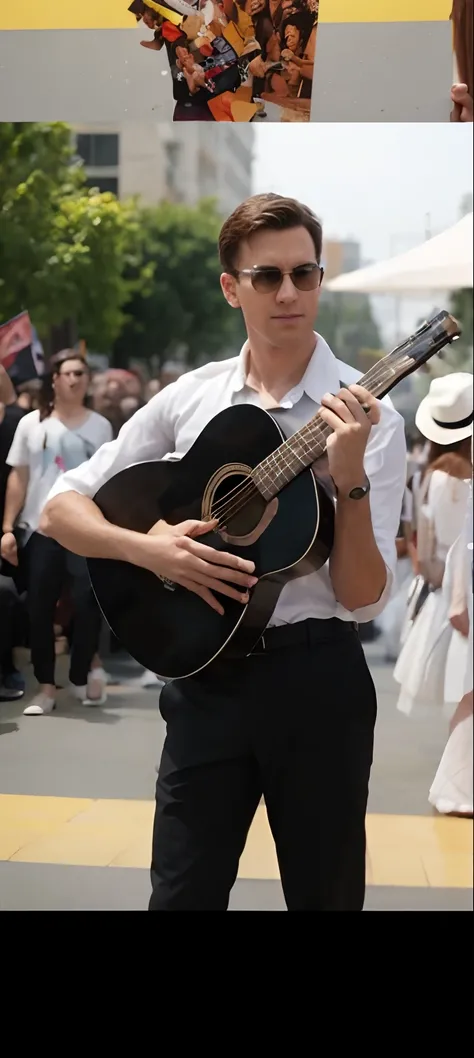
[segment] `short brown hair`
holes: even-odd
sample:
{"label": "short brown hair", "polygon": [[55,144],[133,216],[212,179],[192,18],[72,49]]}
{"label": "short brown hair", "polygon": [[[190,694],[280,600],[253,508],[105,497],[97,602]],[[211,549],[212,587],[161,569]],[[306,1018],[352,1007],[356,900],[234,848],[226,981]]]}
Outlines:
{"label": "short brown hair", "polygon": [[320,263],[322,250],[322,227],[320,221],[310,209],[296,200],[272,193],[254,195],[242,203],[223,224],[219,240],[219,255],[223,270],[230,274],[235,274],[237,256],[241,243],[256,233],[263,230],[286,230],[298,227],[304,227],[312,237],[317,262]]}

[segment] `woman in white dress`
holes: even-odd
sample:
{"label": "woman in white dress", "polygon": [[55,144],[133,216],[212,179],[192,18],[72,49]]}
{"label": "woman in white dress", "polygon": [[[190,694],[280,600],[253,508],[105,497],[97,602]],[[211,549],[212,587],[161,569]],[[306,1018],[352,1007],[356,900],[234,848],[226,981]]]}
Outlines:
{"label": "woman in white dress", "polygon": [[429,801],[439,813],[472,817],[473,813],[473,651],[474,647],[473,592],[473,516],[471,487],[464,530],[451,552],[454,566],[452,581],[453,590],[450,619],[457,633],[463,637],[466,647],[464,670],[460,670],[463,685],[458,699],[459,703],[450,724],[450,735],[429,794]]}
{"label": "woman in white dress", "polygon": [[450,601],[441,590],[447,556],[450,549],[462,532],[472,472],[471,445],[473,410],[472,374],[458,373],[435,379],[431,384],[429,393],[420,404],[416,417],[417,428],[431,443],[431,449],[420,490],[417,518],[417,551],[420,570],[430,587],[430,592],[413,624],[400,653],[393,677],[401,685],[397,708],[408,716],[437,706],[443,708],[445,700],[445,679],[447,655],[454,630],[449,620]]}
{"label": "woman in white dress", "polygon": [[397,551],[397,562],[391,599],[379,619],[378,624],[381,633],[385,659],[387,663],[396,662],[399,653],[402,629],[404,623],[409,591],[413,580],[414,573],[409,541],[410,531],[413,519],[413,499],[411,489],[407,486],[405,490],[399,529],[396,541]]}

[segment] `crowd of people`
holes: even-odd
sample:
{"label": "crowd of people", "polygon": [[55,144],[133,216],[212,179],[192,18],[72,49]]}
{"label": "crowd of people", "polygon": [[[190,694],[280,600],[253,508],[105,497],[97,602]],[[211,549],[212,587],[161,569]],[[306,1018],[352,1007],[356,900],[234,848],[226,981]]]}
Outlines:
{"label": "crowd of people", "polygon": [[[122,425],[162,387],[177,376],[172,371],[146,383],[137,372],[113,369],[93,374],[85,358],[72,349],[52,357],[47,376],[15,390],[7,373],[0,368],[0,507],[2,526],[0,581],[0,700],[20,699],[25,689],[24,675],[14,666],[15,647],[27,645],[38,688],[24,715],[47,715],[56,708],[55,662],[63,649],[70,653],[70,694],[87,706],[105,703],[108,679],[99,654],[102,619],[89,582],[85,561],[38,532],[39,514],[58,475],[77,466],[119,434]],[[378,621],[386,661],[394,665],[394,677],[399,689],[397,709],[408,717],[443,709],[447,717],[447,745],[429,793],[430,802],[439,812],[472,815],[472,628],[472,434],[473,400],[472,374],[456,373],[434,379],[416,414],[418,439],[409,446],[406,488],[397,542],[398,568],[390,601]],[[141,685],[157,682],[153,674],[144,673]]]}
{"label": "crowd of people", "polygon": [[[132,0],[128,9],[140,24],[152,31],[152,37],[141,40],[141,46],[152,51],[166,50],[171,74],[175,104],[173,121],[249,121],[266,115],[264,102],[271,102],[281,107],[284,120],[309,121],[315,60],[319,7],[319,0],[195,0],[189,3],[184,0]],[[453,121],[473,122],[472,21],[472,0],[453,0],[451,13],[456,81],[451,91]]]}
{"label": "crowd of people", "polygon": [[154,379],[147,382],[136,372],[117,369],[93,374],[85,358],[72,349],[52,356],[46,378],[22,384],[17,393],[7,372],[0,366],[0,513],[2,521],[0,580],[0,699],[7,700],[23,697],[25,678],[15,665],[15,647],[28,646],[37,687],[37,692],[25,710],[26,715],[47,715],[56,708],[55,664],[57,655],[68,649],[70,653],[70,693],[86,705],[102,705],[106,699],[107,676],[99,655],[102,619],[89,582],[86,562],[38,532],[40,514],[52,485],[60,474],[90,458],[96,450],[118,435],[122,425],[165,383],[174,379],[173,369],[162,374],[161,383]]}
{"label": "crowd of people", "polygon": [[298,115],[301,120],[309,120],[316,42],[319,0],[200,0],[192,5],[179,0],[158,3],[153,0],[132,0],[129,9],[139,22],[154,33],[152,37],[141,41],[143,48],[155,51],[166,49],[173,85],[173,95],[176,102],[174,120],[251,121],[256,115],[265,116],[264,101],[270,101]]}
{"label": "crowd of people", "polygon": [[442,814],[473,815],[472,750],[473,722],[473,628],[472,611],[473,583],[472,456],[473,376],[469,373],[460,372],[434,379],[417,412],[416,424],[425,445],[414,448],[409,464],[410,469],[397,544],[399,568],[395,593],[379,621],[387,660],[395,663],[394,677],[399,690],[397,709],[407,717],[426,716],[428,722],[434,710],[443,712],[447,719],[447,744],[428,796],[431,804]]}

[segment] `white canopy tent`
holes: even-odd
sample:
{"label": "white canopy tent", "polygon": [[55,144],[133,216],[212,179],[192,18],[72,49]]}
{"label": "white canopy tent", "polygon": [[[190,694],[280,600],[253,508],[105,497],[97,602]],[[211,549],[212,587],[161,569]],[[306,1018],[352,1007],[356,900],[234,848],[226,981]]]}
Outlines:
{"label": "white canopy tent", "polygon": [[422,292],[435,291],[451,291],[456,289],[473,287],[473,214],[470,213],[447,230],[409,251],[389,259],[337,277],[326,284],[326,290],[337,292],[353,292],[380,294],[418,295]]}

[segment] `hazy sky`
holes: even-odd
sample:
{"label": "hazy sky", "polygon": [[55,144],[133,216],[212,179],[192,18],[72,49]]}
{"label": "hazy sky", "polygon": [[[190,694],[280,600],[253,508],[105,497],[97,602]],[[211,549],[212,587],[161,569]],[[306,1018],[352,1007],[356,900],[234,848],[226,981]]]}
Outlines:
{"label": "hazy sky", "polygon": [[347,238],[354,237],[360,242],[365,259],[378,259],[402,252],[424,239],[426,214],[430,214],[432,233],[437,233],[457,220],[459,203],[464,193],[472,191],[473,147],[472,125],[412,124],[388,124],[262,125],[256,130],[255,191],[271,190],[297,197],[312,207],[322,220],[327,237]]}
{"label": "hazy sky", "polygon": [[[256,192],[269,190],[294,196],[309,205],[319,215],[327,238],[354,238],[361,244],[363,260],[381,260],[405,251],[425,240],[427,232],[434,235],[459,220],[459,208],[462,197],[473,190],[473,126],[465,124],[311,124],[257,125],[254,188]],[[433,308],[449,308],[447,298],[439,294],[433,297],[395,299],[387,296],[371,299],[386,341],[409,333],[421,317],[430,313]]]}

